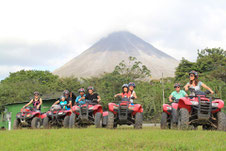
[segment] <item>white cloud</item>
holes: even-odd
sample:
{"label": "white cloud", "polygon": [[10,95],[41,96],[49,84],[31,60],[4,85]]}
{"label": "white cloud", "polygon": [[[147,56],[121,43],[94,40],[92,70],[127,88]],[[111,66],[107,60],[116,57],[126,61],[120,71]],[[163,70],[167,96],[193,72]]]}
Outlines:
{"label": "white cloud", "polygon": [[118,30],[126,30],[130,31],[161,50],[173,56],[178,59],[184,57],[190,60],[194,61],[197,55],[195,50],[210,47],[219,47],[226,48],[226,2],[222,0],[215,1],[211,0],[189,0],[173,0],[169,1],[165,0],[95,0],[63,0],[41,0],[37,1],[31,0],[9,0],[5,1],[0,1],[0,66],[8,66],[8,69],[16,69],[15,66],[28,67],[34,69],[43,69],[52,70],[60,66],[82,52],[93,44],[99,39],[109,33]]}

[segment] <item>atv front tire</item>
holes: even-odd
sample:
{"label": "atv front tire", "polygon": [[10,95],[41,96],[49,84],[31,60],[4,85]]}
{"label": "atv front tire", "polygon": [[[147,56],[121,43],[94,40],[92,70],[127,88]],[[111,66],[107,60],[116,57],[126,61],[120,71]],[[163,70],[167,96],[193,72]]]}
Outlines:
{"label": "atv front tire", "polygon": [[49,118],[47,117],[46,116],[43,120],[43,128],[48,129],[50,128],[49,122]]}
{"label": "atv front tire", "polygon": [[167,115],[168,117],[167,113],[163,112],[162,111],[161,120],[161,124],[160,122],[161,128],[161,129],[165,129],[168,128],[167,119]]}
{"label": "atv front tire", "polygon": [[31,122],[31,127],[32,129],[36,129],[40,128],[41,124],[41,122],[40,118],[36,117],[34,117]]}
{"label": "atv front tire", "polygon": [[107,128],[111,129],[115,128],[114,121],[114,114],[113,113],[109,111],[108,114],[108,121]]}
{"label": "atv front tire", "polygon": [[63,126],[65,128],[69,128],[69,123],[70,117],[71,116],[67,115],[64,117]]}
{"label": "atv front tire", "polygon": [[187,109],[183,108],[181,108],[179,112],[178,123],[178,125],[179,129],[186,130],[189,128],[189,113]]}
{"label": "atv front tire", "polygon": [[142,129],[143,120],[143,116],[142,113],[139,112],[135,114],[135,121],[134,128],[137,129]]}
{"label": "atv front tire", "polygon": [[99,112],[98,111],[95,115],[95,124],[96,128],[101,128],[102,126],[102,114]]}

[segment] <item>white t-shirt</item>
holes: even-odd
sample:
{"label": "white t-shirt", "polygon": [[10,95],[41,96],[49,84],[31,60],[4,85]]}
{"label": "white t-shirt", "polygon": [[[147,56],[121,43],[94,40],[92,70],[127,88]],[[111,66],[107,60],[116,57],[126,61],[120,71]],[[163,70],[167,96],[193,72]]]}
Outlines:
{"label": "white t-shirt", "polygon": [[[201,89],[202,82],[200,80],[197,85],[198,86],[193,86],[192,84],[190,88],[194,88],[196,92],[197,91],[200,91]],[[189,84],[189,83],[190,82],[186,83]]]}
{"label": "white t-shirt", "polygon": [[[131,98],[133,97],[135,96],[133,96],[135,92],[134,89],[131,95]],[[131,99],[130,98],[130,102],[133,103],[133,99]]]}

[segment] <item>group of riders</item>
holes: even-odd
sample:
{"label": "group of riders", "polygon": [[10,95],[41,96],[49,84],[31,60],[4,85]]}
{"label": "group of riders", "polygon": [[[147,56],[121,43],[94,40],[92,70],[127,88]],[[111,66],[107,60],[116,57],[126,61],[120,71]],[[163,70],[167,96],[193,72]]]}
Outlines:
{"label": "group of riders", "polygon": [[[174,87],[175,91],[172,92],[169,97],[169,102],[173,102],[172,98],[179,99],[188,96],[186,92],[190,88],[192,88],[197,91],[200,91],[202,87],[208,90],[213,94],[215,93],[206,85],[198,79],[198,74],[196,71],[192,71],[190,72],[189,73],[189,77],[190,81],[184,86],[185,92],[184,90],[181,90],[181,86],[179,83],[175,83]],[[79,96],[76,97],[75,102],[77,104],[85,104],[87,100],[91,101],[93,103],[100,103],[101,99],[102,98],[98,95],[99,94],[94,92],[94,87],[90,86],[87,89],[87,93],[85,93],[85,89],[84,88],[80,88],[78,92],[79,92]],[[130,82],[129,84],[123,84],[122,87],[122,92],[115,95],[113,96],[115,97],[128,98],[132,106],[134,102],[134,100],[138,98],[137,97],[135,90],[136,86],[134,82]],[[70,110],[72,106],[72,96],[71,98],[70,93],[68,90],[64,90],[63,94],[60,98],[60,99],[55,102],[52,106],[59,104],[63,109]],[[43,102],[40,96],[39,92],[35,91],[37,92],[34,92],[34,99],[33,99],[22,108],[24,108],[30,105],[31,104],[33,104],[33,108],[37,110],[41,110],[41,106]]]}

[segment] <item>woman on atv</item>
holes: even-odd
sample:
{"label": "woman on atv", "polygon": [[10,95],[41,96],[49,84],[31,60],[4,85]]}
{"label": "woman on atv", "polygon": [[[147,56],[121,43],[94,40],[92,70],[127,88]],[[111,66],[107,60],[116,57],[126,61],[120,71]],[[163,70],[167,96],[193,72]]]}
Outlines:
{"label": "woman on atv", "polygon": [[134,90],[136,87],[135,83],[133,82],[131,82],[128,84],[129,88],[129,93],[131,94],[130,99],[131,97],[130,102],[133,103],[134,99],[137,99],[137,96]]}
{"label": "woman on atv", "polygon": [[62,109],[69,110],[70,110],[70,104],[67,103],[69,102],[67,102],[65,97],[63,96],[61,96],[60,100],[57,100],[52,106],[59,104],[60,105]]}
{"label": "woman on atv", "polygon": [[78,104],[85,104],[85,100],[84,102],[85,98],[86,95],[85,94],[85,89],[84,88],[80,88],[78,92],[79,92],[80,95],[76,98],[75,103]]}
{"label": "woman on atv", "polygon": [[131,95],[131,93],[130,93],[128,84],[123,84],[122,87],[122,93],[119,93],[113,96],[116,97],[121,96],[121,98],[125,98],[125,97],[129,99],[130,99]]}
{"label": "woman on atv", "polygon": [[190,71],[189,74],[190,82],[188,82],[184,87],[186,92],[187,91],[188,91],[189,88],[194,88],[196,92],[197,91],[200,91],[201,90],[201,86],[202,87],[210,91],[212,95],[213,94],[215,93],[206,85],[202,82],[198,80],[198,73],[195,71]]}
{"label": "woman on atv", "polygon": [[100,96],[96,93],[94,93],[94,87],[90,86],[87,88],[88,92],[85,97],[85,100],[89,100],[93,103],[96,103],[96,102],[93,101],[96,100],[97,100],[97,103],[101,103],[100,102],[101,100]]}
{"label": "woman on atv", "polygon": [[39,92],[37,91],[35,91],[34,94],[34,98],[30,100],[31,101],[24,106],[22,107],[24,108],[30,105],[31,104],[33,104],[33,108],[37,110],[41,110],[42,100],[39,96],[40,96]]}
{"label": "woman on atv", "polygon": [[175,83],[174,85],[175,91],[173,91],[169,97],[169,101],[172,102],[174,101],[172,99],[173,97],[177,100],[183,97],[188,96],[186,92],[183,90],[181,90],[181,85],[179,83]]}

